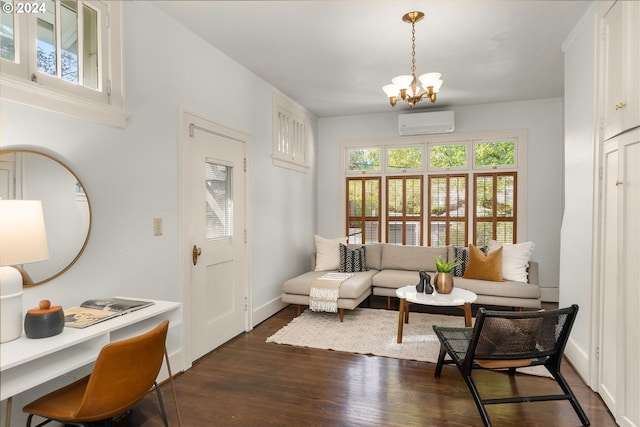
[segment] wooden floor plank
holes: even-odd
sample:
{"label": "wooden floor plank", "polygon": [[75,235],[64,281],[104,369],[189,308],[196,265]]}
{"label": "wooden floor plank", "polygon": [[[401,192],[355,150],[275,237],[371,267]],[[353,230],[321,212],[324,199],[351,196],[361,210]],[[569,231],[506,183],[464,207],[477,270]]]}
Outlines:
{"label": "wooden floor plank", "polygon": [[[247,333],[240,335],[203,358],[191,369],[174,378],[184,427],[207,426],[343,426],[347,427],[466,426],[482,426],[477,409],[461,376],[454,366],[445,366],[440,381],[434,378],[435,364],[266,343],[266,339],[296,316],[296,307],[290,306]],[[581,426],[580,422],[568,401],[559,401],[489,406],[488,412],[495,426]],[[505,374],[481,371],[473,375],[484,397],[502,396],[522,390],[530,393],[547,394],[559,389],[552,379],[518,374],[512,377]],[[592,426],[607,427],[616,425],[601,399],[582,382],[570,364],[564,362],[562,370],[588,416]],[[129,418],[129,424],[135,426],[162,426],[156,396],[150,393],[134,410]],[[162,388],[171,426],[178,425],[169,385],[165,383]]]}

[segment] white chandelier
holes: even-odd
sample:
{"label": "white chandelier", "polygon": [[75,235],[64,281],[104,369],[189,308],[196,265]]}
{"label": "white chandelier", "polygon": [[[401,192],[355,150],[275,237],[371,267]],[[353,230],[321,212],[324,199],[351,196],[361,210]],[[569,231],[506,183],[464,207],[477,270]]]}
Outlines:
{"label": "white chandelier", "polygon": [[412,27],[412,56],[411,75],[402,75],[392,78],[392,84],[386,85],[382,88],[389,98],[391,106],[395,107],[396,103],[399,98],[407,102],[410,108],[424,99],[429,99],[433,104],[436,100],[437,94],[443,82],[440,78],[442,74],[435,72],[426,73],[416,78],[415,41],[415,23],[424,18],[424,12],[414,11],[406,14],[402,17],[403,22],[411,23]]}

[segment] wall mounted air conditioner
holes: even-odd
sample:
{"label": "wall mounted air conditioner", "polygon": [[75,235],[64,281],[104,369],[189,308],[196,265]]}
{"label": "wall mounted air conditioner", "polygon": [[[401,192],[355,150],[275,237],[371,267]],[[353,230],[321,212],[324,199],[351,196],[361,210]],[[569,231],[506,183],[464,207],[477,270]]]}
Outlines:
{"label": "wall mounted air conditioner", "polygon": [[403,114],[399,115],[398,126],[400,135],[418,135],[431,134],[450,133],[454,131],[454,111],[439,111],[437,112],[432,112]]}

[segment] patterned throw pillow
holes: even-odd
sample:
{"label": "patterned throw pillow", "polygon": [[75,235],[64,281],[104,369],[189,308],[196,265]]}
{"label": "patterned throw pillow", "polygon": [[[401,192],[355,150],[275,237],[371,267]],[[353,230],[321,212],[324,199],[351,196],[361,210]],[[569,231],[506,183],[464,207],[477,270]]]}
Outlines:
{"label": "patterned throw pillow", "polygon": [[340,259],[339,272],[356,272],[367,271],[366,265],[365,252],[365,247],[363,246],[359,248],[353,249],[349,249],[345,244],[340,244],[339,246],[340,255]]}
{"label": "patterned throw pillow", "polygon": [[469,258],[469,253],[468,248],[463,247],[459,247],[453,246],[454,258],[458,263],[454,268],[452,272],[455,277],[461,277],[463,276],[467,266]]}

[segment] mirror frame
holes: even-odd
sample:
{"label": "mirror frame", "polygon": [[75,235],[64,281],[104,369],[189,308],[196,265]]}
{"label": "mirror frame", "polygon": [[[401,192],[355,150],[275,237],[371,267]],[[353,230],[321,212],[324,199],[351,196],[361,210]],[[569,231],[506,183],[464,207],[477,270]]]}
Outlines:
{"label": "mirror frame", "polygon": [[57,163],[71,174],[82,188],[87,201],[87,205],[89,212],[89,221],[86,236],[82,245],[75,257],[62,269],[48,277],[39,281],[35,281],[23,284],[23,288],[34,287],[48,282],[60,276],[71,268],[77,261],[83,253],[88,243],[91,233],[93,216],[90,199],[85,186],[74,171],[63,162],[52,155],[39,151],[31,149],[13,149],[0,149],[0,155],[4,154],[19,153],[28,153],[43,156]]}

